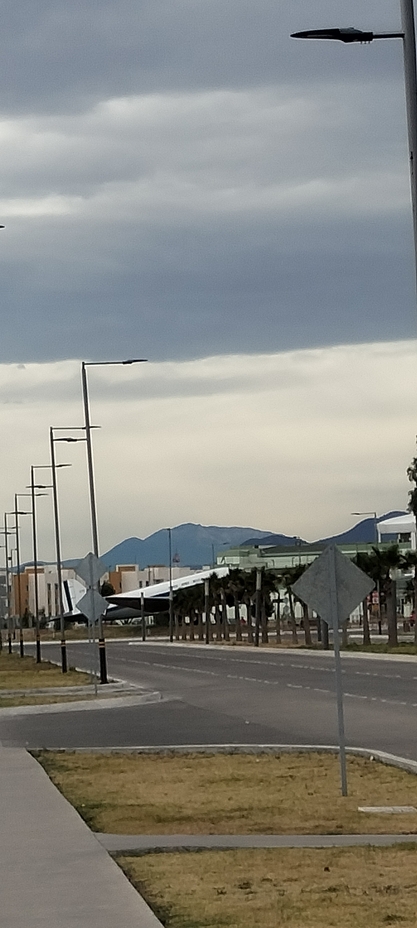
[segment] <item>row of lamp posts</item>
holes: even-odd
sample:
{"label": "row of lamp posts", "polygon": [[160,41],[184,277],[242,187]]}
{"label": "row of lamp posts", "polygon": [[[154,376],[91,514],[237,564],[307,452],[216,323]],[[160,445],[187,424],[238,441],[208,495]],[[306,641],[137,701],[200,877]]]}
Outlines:
{"label": "row of lamp posts", "polygon": [[[36,648],[36,661],[40,663],[41,655],[39,617],[38,555],[37,546],[36,509],[36,496],[48,495],[42,491],[52,488],[53,501],[58,597],[58,607],[60,623],[61,666],[63,674],[68,670],[62,587],[62,563],[58,498],[56,470],[71,465],[67,463],[56,463],[55,442],[73,443],[82,441],[86,442],[91,524],[93,553],[98,559],[99,555],[98,526],[91,431],[98,426],[91,425],[87,372],[87,367],[96,366],[130,365],[143,362],[147,359],[138,358],[119,361],[91,362],[82,362],[81,372],[84,418],[84,426],[65,429],[61,427],[50,427],[50,465],[31,465],[30,494],[15,494],[15,502],[14,511],[4,513],[4,528],[0,533],[4,535],[4,543],[6,562],[6,595],[8,622],[8,649],[11,654],[12,648],[10,574],[13,569],[9,552],[8,536],[15,535],[17,590],[17,608],[19,620],[19,646],[20,656],[24,657],[20,548],[19,516],[28,514],[32,517],[33,562]],[[103,685],[108,682],[106,652],[102,616],[98,620],[98,634],[100,681]],[[36,483],[36,471],[42,469],[50,469],[52,484]],[[19,500],[21,496],[31,496],[31,510],[19,510]],[[64,432],[84,431],[83,437],[63,436],[54,433]],[[14,515],[14,529],[10,529],[8,523],[8,515]]]}

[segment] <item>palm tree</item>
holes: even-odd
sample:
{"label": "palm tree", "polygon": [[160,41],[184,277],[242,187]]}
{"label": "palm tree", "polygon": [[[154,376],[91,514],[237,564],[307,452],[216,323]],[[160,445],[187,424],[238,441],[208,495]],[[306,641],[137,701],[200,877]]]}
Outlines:
{"label": "palm tree", "polygon": [[[360,569],[377,583],[378,577],[373,575],[376,571],[374,569],[376,562],[367,552],[358,552],[353,560],[357,567]],[[371,643],[368,608],[368,601],[366,596],[362,603],[363,623],[363,645],[368,647]]]}
{"label": "palm tree", "polygon": [[209,586],[210,590],[210,598],[214,607],[215,612],[216,634],[216,641],[221,640],[222,634],[222,613],[220,607],[222,603],[222,581],[214,571],[210,576]]}
{"label": "palm tree", "polygon": [[179,640],[180,636],[180,626],[182,631],[182,636],[184,639],[185,617],[189,612],[188,590],[175,590],[173,603],[174,615],[174,632],[176,640]]}
{"label": "palm tree", "polygon": [[245,592],[245,572],[238,568],[231,568],[227,577],[227,587],[233,599],[235,622],[236,641],[242,641],[242,630],[240,614],[240,605],[244,598]]}
{"label": "palm tree", "polygon": [[[305,603],[295,596],[295,600],[301,603],[303,614],[303,626],[306,646],[312,646],[311,628],[308,607],[306,603]],[[302,576],[306,569],[307,565],[300,564],[291,568],[293,580],[292,578],[292,585]]]}
{"label": "palm tree", "polygon": [[290,618],[292,634],[292,644],[298,644],[298,638],[297,629],[294,606],[294,595],[292,591],[292,585],[297,578],[294,572],[299,568],[295,567],[287,567],[281,574],[281,580],[288,598],[290,613]]}
{"label": "palm tree", "polygon": [[246,609],[247,633],[247,638],[249,643],[253,643],[254,639],[254,632],[252,620],[253,616],[253,606],[256,589],[256,568],[254,568],[249,571],[243,571],[243,578],[244,588],[243,590],[242,599]]}
{"label": "palm tree", "polygon": [[388,630],[388,643],[390,647],[398,647],[397,614],[396,591],[396,583],[395,572],[400,568],[404,566],[404,559],[400,552],[397,544],[395,544],[384,550],[373,545],[371,559],[372,579],[378,578],[379,585],[386,597],[386,610]]}
{"label": "palm tree", "polygon": [[273,597],[279,587],[279,580],[275,570],[267,569],[263,570],[262,583],[261,610],[261,621],[262,643],[268,643],[268,620],[273,613],[272,597]]}
{"label": "palm tree", "polygon": [[174,595],[174,603],[175,625],[176,637],[179,638],[179,625],[181,619],[181,638],[185,641],[187,633],[187,624],[184,619],[189,618],[190,634],[190,640],[194,640],[194,633],[196,616],[198,620],[199,637],[202,637],[202,623],[201,618],[204,600],[203,595],[203,588],[199,586],[177,590]]}

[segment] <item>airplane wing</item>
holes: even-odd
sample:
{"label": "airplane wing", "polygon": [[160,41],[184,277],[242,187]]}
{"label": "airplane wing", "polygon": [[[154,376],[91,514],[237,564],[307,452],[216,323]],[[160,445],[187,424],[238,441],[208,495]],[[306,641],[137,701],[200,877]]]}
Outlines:
{"label": "airplane wing", "polygon": [[[110,604],[115,604],[140,610],[143,597],[146,613],[168,611],[170,587],[169,580],[120,594],[114,594],[106,598]],[[207,570],[201,571],[173,580],[171,585],[174,592],[196,586],[203,583],[207,579],[214,575],[221,577],[227,576],[229,572],[229,566],[211,568]]]}

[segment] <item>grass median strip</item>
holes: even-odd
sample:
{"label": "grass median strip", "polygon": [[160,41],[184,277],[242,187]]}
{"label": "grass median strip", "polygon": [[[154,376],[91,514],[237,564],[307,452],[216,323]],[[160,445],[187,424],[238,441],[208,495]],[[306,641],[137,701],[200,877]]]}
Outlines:
{"label": "grass median strip", "polygon": [[80,813],[93,830],[104,833],[123,834],[302,834],[417,833],[417,815],[413,813],[392,816],[359,812],[358,806],[417,806],[417,777],[399,769],[354,756],[348,758],[349,798],[341,798],[338,759],[335,755],[320,753],[246,755],[158,754],[88,754],[42,751],[35,754],[53,781]]}
{"label": "grass median strip", "polygon": [[[57,702],[61,701],[61,695],[55,694],[51,695],[36,693],[36,691],[59,687],[64,689],[69,687],[89,685],[90,675],[71,669],[64,675],[58,666],[48,661],[42,661],[38,665],[33,657],[27,656],[21,658],[19,654],[9,654],[1,653],[0,658],[0,707]],[[63,693],[64,700],[70,698]],[[71,698],[75,698],[72,693]]]}
{"label": "grass median strip", "polygon": [[166,928],[248,928],[334,928],[378,928],[395,924],[403,928],[416,928],[417,886],[415,879],[416,845],[392,848],[294,849],[215,851],[157,854],[142,856],[118,855],[116,859],[131,881],[146,899]]}

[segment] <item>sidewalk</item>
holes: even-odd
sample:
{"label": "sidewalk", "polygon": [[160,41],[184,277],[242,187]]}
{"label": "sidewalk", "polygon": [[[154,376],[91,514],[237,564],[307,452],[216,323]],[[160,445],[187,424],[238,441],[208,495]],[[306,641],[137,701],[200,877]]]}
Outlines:
{"label": "sidewalk", "polygon": [[0,748],[0,815],[2,838],[0,845],[0,868],[1,928],[116,928],[162,928],[161,924],[106,851],[75,811],[52,784],[40,766],[24,749]]}
{"label": "sidewalk", "polygon": [[119,852],[125,853],[142,851],[178,849],[225,849],[276,848],[320,848],[366,846],[388,846],[407,843],[417,844],[417,834],[357,834],[335,835],[261,835],[255,834],[243,835],[120,835],[97,833],[97,837],[105,848],[112,853]]}
{"label": "sidewalk", "polygon": [[168,836],[146,836],[94,835],[51,782],[41,767],[24,748],[0,748],[0,818],[3,833],[0,845],[0,870],[1,928],[123,928],[162,928],[161,924],[106,851],[160,848],[303,847],[326,847],[370,844],[375,845],[416,842],[416,835],[279,836],[275,835],[207,836],[174,835]]}

